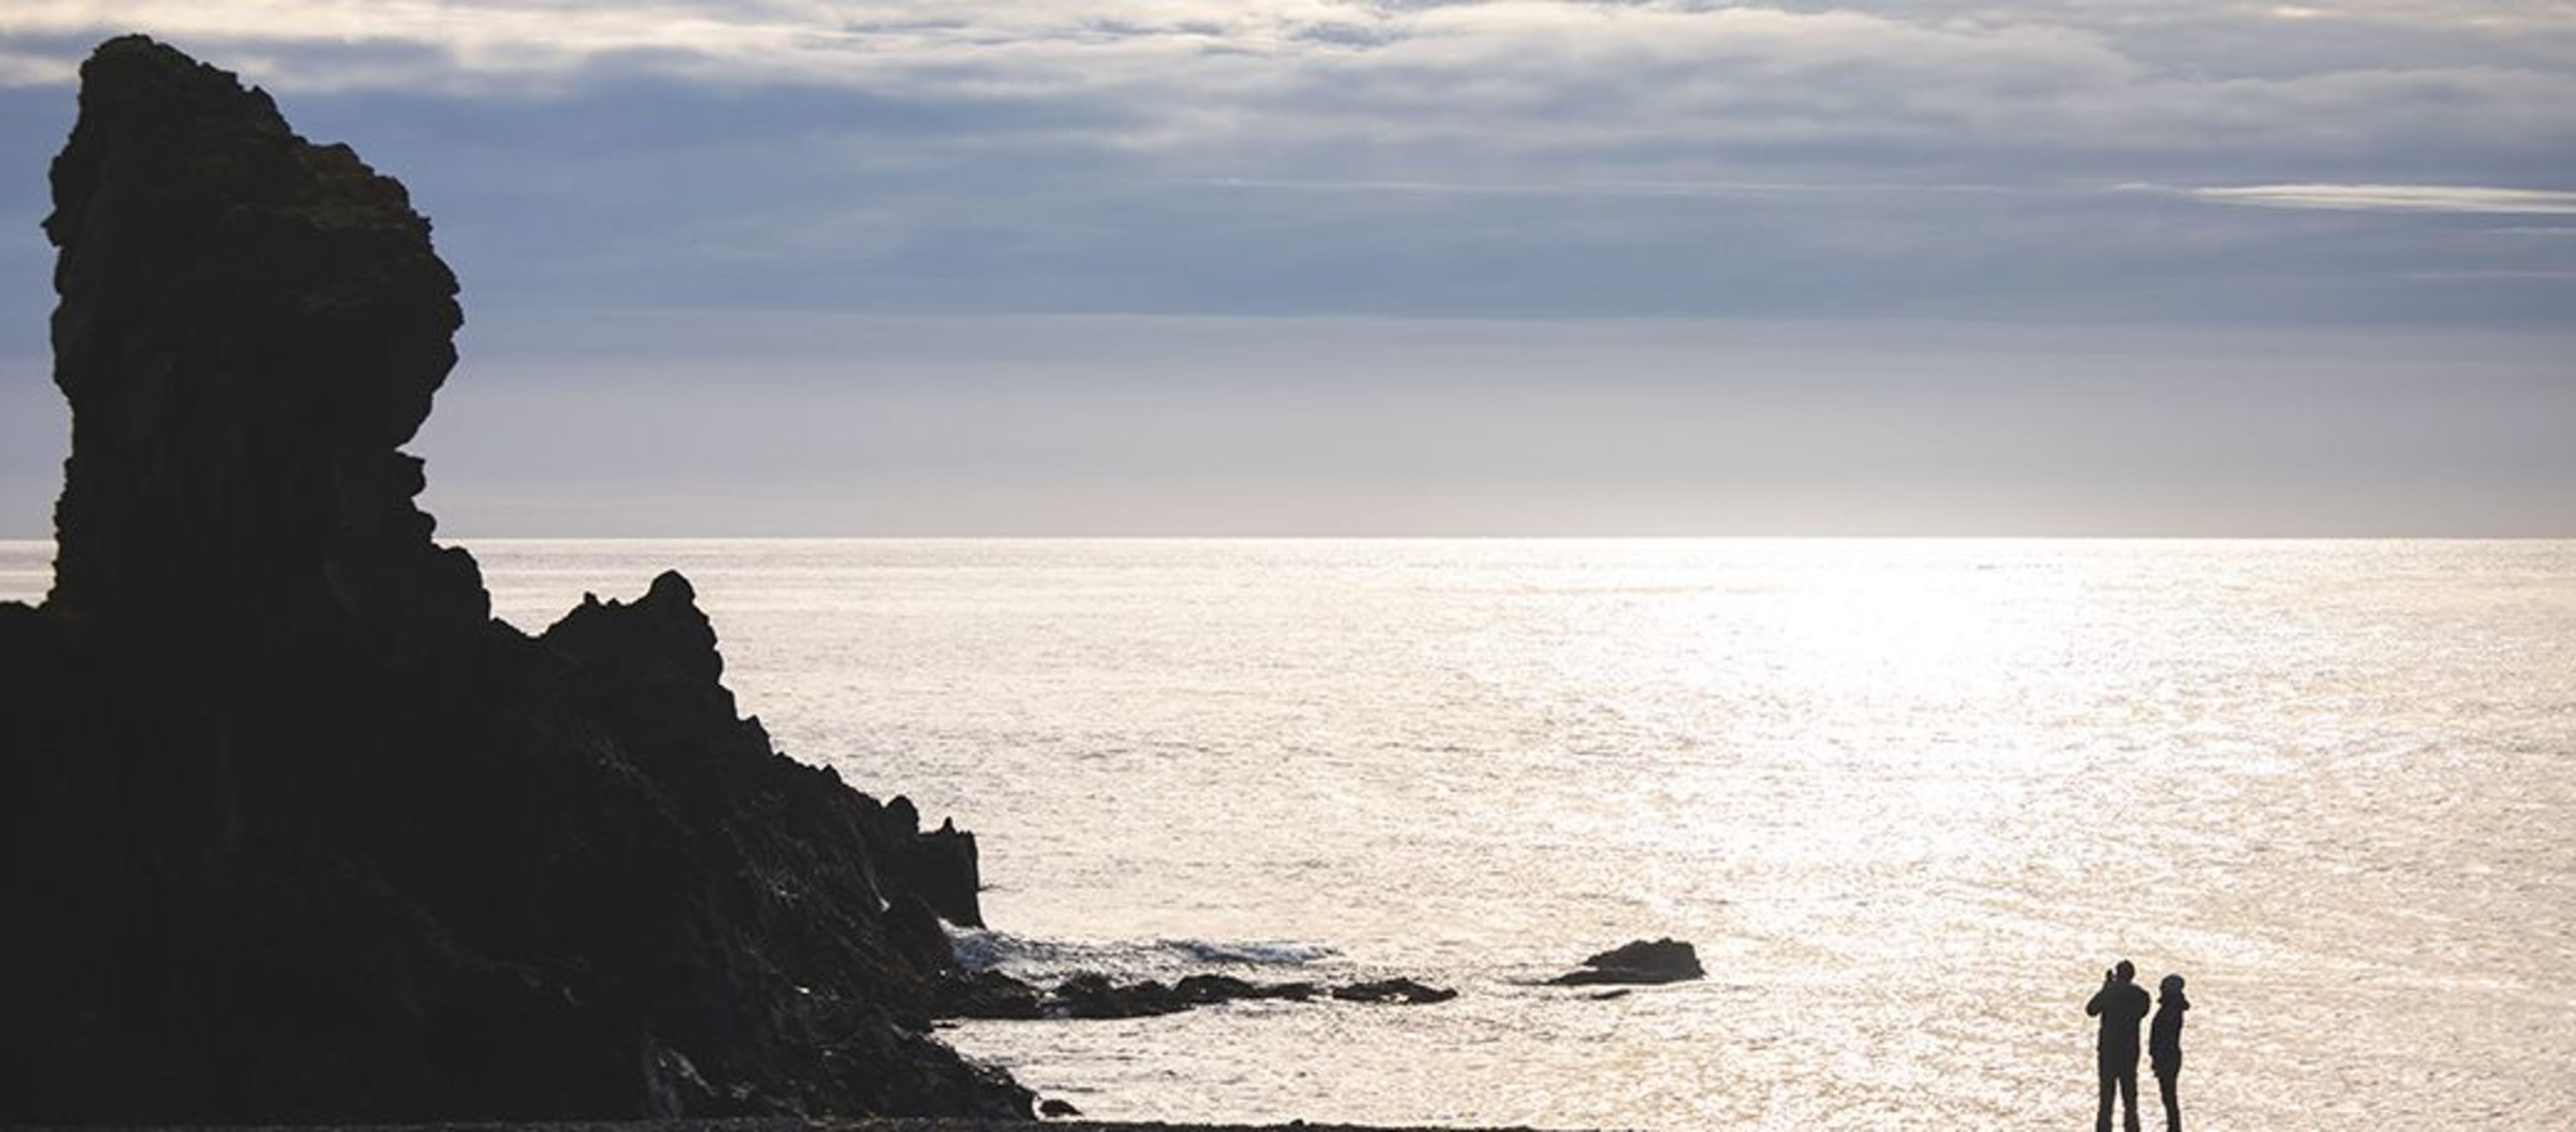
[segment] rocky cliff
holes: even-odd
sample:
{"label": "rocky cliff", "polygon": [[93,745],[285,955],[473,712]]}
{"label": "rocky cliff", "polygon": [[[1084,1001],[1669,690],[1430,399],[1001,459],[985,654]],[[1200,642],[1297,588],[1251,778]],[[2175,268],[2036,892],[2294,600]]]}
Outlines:
{"label": "rocky cliff", "polygon": [[950,828],[924,833],[909,802],[879,802],[779,753],[724,689],[714,636],[686,580],[668,573],[632,603],[589,601],[535,639],[493,619],[471,556],[433,543],[420,461],[402,452],[455,361],[456,285],[402,188],[344,148],[295,136],[266,95],[162,45],[134,36],[103,44],[83,69],[78,123],[52,170],[56,381],[73,407],[73,449],[57,514],[57,583],[44,607],[0,606],[0,1105],[0,1121],[251,1123],[763,1113],[1028,1114],[1028,1093],[926,1036],[931,987],[952,961],[937,920],[976,921],[973,841]]}

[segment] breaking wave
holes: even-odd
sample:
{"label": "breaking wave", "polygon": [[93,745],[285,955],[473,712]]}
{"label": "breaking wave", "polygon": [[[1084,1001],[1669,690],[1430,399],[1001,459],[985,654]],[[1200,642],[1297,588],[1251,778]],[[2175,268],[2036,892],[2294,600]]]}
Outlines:
{"label": "breaking wave", "polygon": [[950,934],[959,964],[969,970],[1006,969],[1016,974],[1087,971],[1148,976],[1167,971],[1195,971],[1213,967],[1273,968],[1313,966],[1339,957],[1338,950],[1324,945],[1290,941],[1216,941],[1192,939],[1162,939],[1139,941],[1040,939],[997,930],[952,928]]}

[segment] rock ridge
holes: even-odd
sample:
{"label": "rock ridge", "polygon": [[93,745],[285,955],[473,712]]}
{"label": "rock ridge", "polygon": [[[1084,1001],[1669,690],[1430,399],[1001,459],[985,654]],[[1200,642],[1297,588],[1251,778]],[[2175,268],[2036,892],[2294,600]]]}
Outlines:
{"label": "rock ridge", "polygon": [[684,577],[665,573],[633,602],[589,600],[535,638],[495,619],[471,555],[434,542],[422,462],[404,451],[456,361],[457,285],[401,185],[339,147],[297,137],[265,94],[146,37],[107,41],[83,67],[78,123],[52,169],[56,383],[73,407],[73,447],[58,508],[56,584],[42,607],[0,603],[0,923],[0,1123],[293,1123],[816,1114],[1028,1117],[1030,1094],[998,1072],[969,1064],[926,1034],[934,989],[953,964],[939,921],[978,924],[973,837],[785,757],[724,688],[715,636]]}

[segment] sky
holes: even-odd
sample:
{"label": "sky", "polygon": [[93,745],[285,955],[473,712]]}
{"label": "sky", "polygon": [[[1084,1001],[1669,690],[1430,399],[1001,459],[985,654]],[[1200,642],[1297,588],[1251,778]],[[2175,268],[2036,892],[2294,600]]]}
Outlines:
{"label": "sky", "polygon": [[463,358],[413,450],[430,459],[429,507],[448,536],[1118,534],[2576,535],[2576,4],[2565,0],[1688,2],[685,0],[632,4],[529,0],[12,0],[0,5],[0,537],[45,537],[69,423],[49,380],[45,165],[71,125],[77,61],[107,35],[142,30],[269,89],[302,134],[347,143],[408,186],[464,284]]}

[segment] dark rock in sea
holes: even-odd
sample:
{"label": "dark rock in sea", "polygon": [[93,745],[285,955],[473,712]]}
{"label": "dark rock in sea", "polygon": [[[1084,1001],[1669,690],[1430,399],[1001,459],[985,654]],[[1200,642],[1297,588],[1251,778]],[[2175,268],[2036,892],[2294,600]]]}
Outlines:
{"label": "dark rock in sea", "polygon": [[1229,975],[1209,973],[1201,973],[1183,977],[1175,985],[1174,992],[1188,1005],[1208,1005],[1242,998],[1271,997],[1268,987]]}
{"label": "dark rock in sea", "polygon": [[940,1018],[1030,1020],[1046,1017],[1045,996],[1039,989],[1023,981],[996,971],[983,970],[956,973],[941,983],[933,1003],[933,1013]]}
{"label": "dark rock in sea", "polygon": [[1584,968],[1549,980],[1553,985],[1660,984],[1701,978],[1705,974],[1690,943],[1667,938],[1650,941],[1637,941],[1591,956],[1582,962]]}
{"label": "dark rock in sea", "polygon": [[587,601],[537,639],[494,620],[473,559],[432,541],[421,462],[403,452],[455,359],[456,285],[402,189],[341,146],[314,146],[292,133],[268,97],[149,39],[110,40],[84,66],[78,125],[53,167],[56,382],[73,406],[73,448],[57,512],[57,583],[43,608],[0,604],[0,1013],[0,1122],[245,1124],[840,1113],[1029,1116],[1032,1094],[921,1033],[954,963],[937,919],[975,922],[972,839],[780,755],[723,688],[715,637],[686,580],[666,573],[633,603]]}
{"label": "dark rock in sea", "polygon": [[1070,1103],[1057,1098],[1047,1098],[1040,1103],[1038,1110],[1040,1116],[1051,1119],[1068,1119],[1080,1117],[1082,1114],[1078,1108]]}
{"label": "dark rock in sea", "polygon": [[1308,1001],[1324,992],[1316,983],[1304,981],[1260,985],[1258,994],[1251,997],[1302,1002]]}
{"label": "dark rock in sea", "polygon": [[1325,996],[1340,1001],[1395,1004],[1431,1004],[1455,999],[1457,993],[1403,977],[1323,989],[1313,982],[1258,983],[1219,973],[1195,973],[1168,985],[1154,979],[1122,984],[1102,973],[1082,973],[1065,978],[1050,992],[999,972],[986,970],[955,974],[943,983],[933,1008],[940,1017],[984,1019],[1119,1019],[1157,1016],[1237,1000],[1281,1000],[1302,1002]]}
{"label": "dark rock in sea", "polygon": [[1176,1013],[1195,1005],[1171,987],[1152,979],[1128,984],[1115,984],[1106,974],[1086,973],[1066,978],[1055,988],[1046,1007],[1050,1016],[1097,1020],[1145,1017]]}
{"label": "dark rock in sea", "polygon": [[1454,990],[1429,986],[1408,978],[1399,977],[1338,987],[1331,992],[1335,1000],[1411,1004],[1430,1004],[1448,1001],[1458,996]]}

